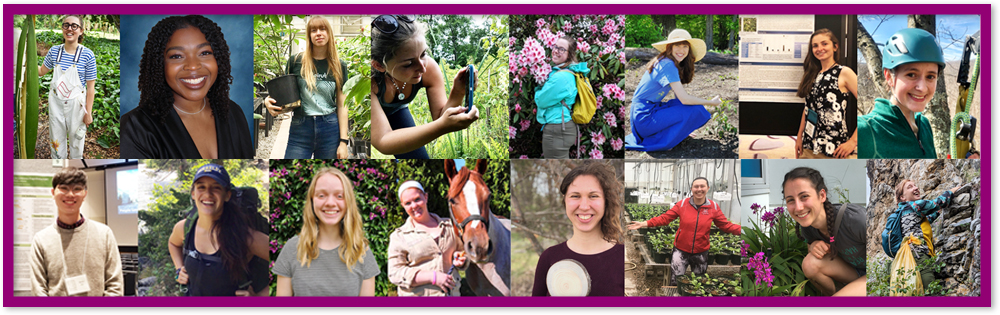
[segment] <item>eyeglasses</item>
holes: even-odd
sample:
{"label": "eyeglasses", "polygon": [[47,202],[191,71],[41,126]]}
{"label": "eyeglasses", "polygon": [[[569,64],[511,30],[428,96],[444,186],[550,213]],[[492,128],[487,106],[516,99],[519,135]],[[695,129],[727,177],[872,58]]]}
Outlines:
{"label": "eyeglasses", "polygon": [[385,34],[390,34],[395,32],[399,27],[400,21],[411,23],[415,20],[413,15],[380,15],[372,21],[372,26],[377,29],[381,32]]}
{"label": "eyeglasses", "polygon": [[567,50],[569,49],[557,46],[552,49],[552,50],[556,52],[565,53],[569,51]]}
{"label": "eyeglasses", "polygon": [[80,29],[82,27],[78,24],[74,23],[63,23],[62,25],[62,29],[67,30],[71,30],[75,31]]}

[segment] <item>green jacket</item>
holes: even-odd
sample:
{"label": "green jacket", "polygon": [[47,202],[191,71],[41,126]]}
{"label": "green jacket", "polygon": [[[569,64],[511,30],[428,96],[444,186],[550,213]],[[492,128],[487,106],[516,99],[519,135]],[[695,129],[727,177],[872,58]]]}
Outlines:
{"label": "green jacket", "polygon": [[[576,85],[576,80],[573,74],[566,72],[559,72],[560,69],[553,67],[551,72],[547,80],[544,85],[535,89],[535,101],[537,108],[536,120],[542,124],[559,124],[573,120],[571,109],[575,103],[578,92]],[[587,66],[586,62],[576,63],[564,69],[577,73],[587,74],[591,71]],[[563,100],[567,106],[562,105]]]}
{"label": "green jacket", "polygon": [[933,141],[933,133],[928,120],[920,113],[916,113],[914,118],[918,128],[918,135],[914,134],[909,124],[898,107],[891,104],[888,100],[878,98],[872,111],[868,114],[858,117],[858,158],[863,159],[936,159],[937,157]]}

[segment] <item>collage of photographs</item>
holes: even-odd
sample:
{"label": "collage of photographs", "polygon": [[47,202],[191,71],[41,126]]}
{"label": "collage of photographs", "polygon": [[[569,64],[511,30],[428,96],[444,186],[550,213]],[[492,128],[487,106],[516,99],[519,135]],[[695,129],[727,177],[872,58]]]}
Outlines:
{"label": "collage of photographs", "polygon": [[981,162],[983,117],[980,111],[980,15],[305,15],[14,15],[16,48],[13,165],[13,249],[12,296],[479,296],[502,297],[565,296],[747,297],[770,296],[981,296],[981,240],[990,236],[981,232]]}

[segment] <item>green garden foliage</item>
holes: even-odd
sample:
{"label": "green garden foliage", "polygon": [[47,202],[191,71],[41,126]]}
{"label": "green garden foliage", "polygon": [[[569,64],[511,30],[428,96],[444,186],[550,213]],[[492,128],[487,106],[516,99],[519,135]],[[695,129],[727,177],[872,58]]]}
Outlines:
{"label": "green garden foliage", "polygon": [[[276,260],[285,242],[300,232],[302,223],[302,210],[314,172],[326,167],[339,169],[352,179],[361,216],[364,221],[365,234],[382,271],[376,278],[376,296],[396,296],[396,287],[388,281],[387,273],[387,250],[390,234],[405,222],[407,215],[400,205],[396,192],[399,185],[406,180],[415,180],[421,183],[428,193],[428,210],[444,218],[449,217],[446,196],[449,184],[445,174],[443,160],[270,160],[271,210],[270,218],[272,226],[270,248],[272,262]],[[491,160],[484,178],[491,190],[490,210],[497,215],[505,217],[510,216],[509,166],[506,160]],[[272,294],[276,285],[272,279]]]}
{"label": "green garden foliage", "polygon": [[651,48],[651,44],[665,39],[661,27],[655,23],[649,15],[626,15],[626,23],[624,31],[626,43],[626,47]]}
{"label": "green garden foliage", "polygon": [[266,160],[203,160],[141,160],[148,170],[143,174],[158,181],[175,176],[175,181],[167,185],[154,184],[153,200],[144,211],[138,211],[140,229],[139,238],[139,255],[148,259],[148,264],[143,263],[138,278],[156,277],[155,285],[145,294],[149,296],[181,296],[181,286],[175,282],[175,268],[169,254],[168,241],[175,224],[186,217],[187,212],[192,209],[191,188],[192,180],[198,168],[207,163],[215,163],[223,166],[229,174],[233,185],[239,187],[255,187],[261,200],[261,207],[257,211],[266,218],[268,211],[268,184],[265,174],[267,164]]}
{"label": "green garden foliage", "polygon": [[[93,123],[88,126],[88,135],[93,135],[97,137],[97,143],[104,148],[118,147],[120,139],[119,135],[120,99],[120,53],[119,40],[107,39],[91,36],[86,36],[81,44],[92,50],[96,58],[97,76],[95,83],[95,94],[92,113]],[[39,96],[44,105],[39,111],[48,116],[48,95],[54,70],[39,79]],[[62,43],[62,32],[45,31],[36,33],[37,41],[51,47]]]}
{"label": "green garden foliage", "polygon": [[[730,49],[729,44],[730,33],[739,31],[738,26],[738,22],[733,15],[713,15],[712,38],[712,43],[706,43],[708,46],[708,50],[725,50]],[[706,39],[706,15],[676,15],[676,28],[687,30],[693,38],[697,38]],[[738,44],[734,40],[733,49]]]}

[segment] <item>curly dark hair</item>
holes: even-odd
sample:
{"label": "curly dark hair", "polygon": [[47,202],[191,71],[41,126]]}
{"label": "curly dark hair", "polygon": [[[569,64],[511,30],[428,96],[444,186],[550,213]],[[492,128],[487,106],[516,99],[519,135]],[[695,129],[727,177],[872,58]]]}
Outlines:
{"label": "curly dark hair", "polygon": [[148,35],[140,62],[140,73],[138,83],[140,94],[139,107],[150,115],[163,121],[171,107],[174,100],[174,95],[172,90],[165,80],[164,52],[167,44],[175,31],[192,26],[196,27],[204,34],[212,49],[218,66],[218,76],[207,94],[213,115],[218,119],[228,118],[230,101],[229,96],[229,89],[232,82],[230,59],[230,51],[221,28],[213,21],[201,15],[189,15],[187,16],[170,16],[159,21],[151,30]]}
{"label": "curly dark hair", "polygon": [[52,187],[53,189],[60,185],[83,185],[85,190],[87,185],[87,175],[81,170],[77,168],[73,167],[65,167],[55,174],[52,179]]}
{"label": "curly dark hair", "polygon": [[[792,180],[804,178],[810,181],[817,194],[822,190],[829,191],[822,176],[819,171],[808,167],[798,167],[785,174],[782,184],[782,193],[784,193],[784,188],[787,183]],[[823,204],[826,216],[827,229],[828,233],[832,233],[834,229],[834,225],[836,220],[837,210],[828,197]],[[833,246],[834,242],[823,238],[823,241]],[[796,225],[797,235],[799,227]]]}
{"label": "curly dark hair", "polygon": [[620,217],[624,209],[622,197],[623,195],[623,188],[617,177],[615,170],[612,166],[601,162],[593,161],[588,161],[581,165],[574,168],[564,177],[559,189],[560,193],[564,196],[561,200],[564,207],[565,206],[565,196],[569,187],[576,178],[582,175],[588,175],[596,177],[602,188],[604,194],[605,200],[604,214],[600,223],[600,227],[604,240],[610,242],[618,244],[622,243],[622,228],[620,222]]}

